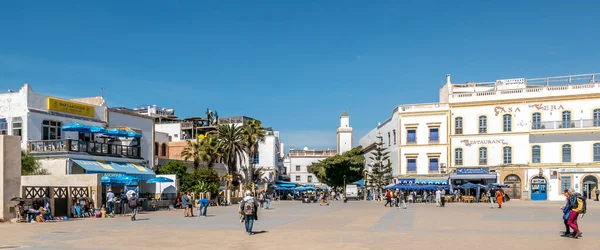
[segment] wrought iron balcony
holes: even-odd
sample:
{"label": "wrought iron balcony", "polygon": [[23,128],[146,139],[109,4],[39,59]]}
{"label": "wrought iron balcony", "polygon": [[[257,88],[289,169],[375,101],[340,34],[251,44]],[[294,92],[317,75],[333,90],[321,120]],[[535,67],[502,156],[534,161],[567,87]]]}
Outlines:
{"label": "wrought iron balcony", "polygon": [[141,158],[141,150],[140,146],[128,146],[116,144],[111,144],[85,141],[68,139],[62,140],[50,140],[28,141],[27,151],[31,153],[55,153],[80,152],[98,155],[115,156],[122,156],[134,158]]}
{"label": "wrought iron balcony", "polygon": [[558,129],[581,128],[591,128],[596,127],[600,128],[600,119],[586,119],[585,120],[581,120],[559,121],[551,121],[537,122],[533,122],[531,128],[533,130],[541,130]]}

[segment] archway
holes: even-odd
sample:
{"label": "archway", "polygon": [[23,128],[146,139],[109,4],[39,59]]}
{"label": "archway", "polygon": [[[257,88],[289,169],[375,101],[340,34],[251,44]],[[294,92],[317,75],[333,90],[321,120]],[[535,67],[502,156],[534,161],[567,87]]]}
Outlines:
{"label": "archway", "polygon": [[588,199],[596,199],[596,197],[595,192],[598,187],[598,180],[595,176],[591,175],[587,175],[589,176],[584,177],[582,184],[583,190],[583,195]]}
{"label": "archway", "polygon": [[502,183],[509,186],[505,188],[504,189],[505,193],[512,199],[520,199],[521,197],[522,192],[521,187],[521,180],[519,176],[512,174],[510,174],[504,178],[504,183]]}
{"label": "archway", "polygon": [[536,176],[531,179],[530,184],[531,200],[547,200],[547,180],[542,176]]}

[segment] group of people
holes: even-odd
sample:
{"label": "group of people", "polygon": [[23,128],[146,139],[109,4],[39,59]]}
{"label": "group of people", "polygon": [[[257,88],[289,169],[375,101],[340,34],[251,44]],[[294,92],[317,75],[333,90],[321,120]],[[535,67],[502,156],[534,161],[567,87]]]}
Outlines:
{"label": "group of people", "polygon": [[407,208],[406,201],[406,193],[405,193],[401,190],[397,189],[394,191],[388,189],[385,196],[386,198],[386,202],[384,206],[385,207],[389,206],[388,205],[389,203],[390,207],[395,207],[399,208],[401,207],[405,209]]}
{"label": "group of people", "polygon": [[[125,208],[127,205],[131,211],[131,220],[135,222],[138,209],[139,205],[139,201],[137,197],[136,192],[132,191],[125,193],[122,189],[119,197],[120,201],[121,209],[121,213],[124,214]],[[117,202],[117,198],[112,191],[112,189],[108,189],[106,196],[106,206],[103,208],[106,210],[106,214],[110,216],[114,216],[115,212],[115,203]]]}
{"label": "group of people", "polygon": [[497,203],[498,207],[498,208],[502,208],[502,205],[506,195],[503,189],[501,188],[500,188],[497,190],[496,190],[492,188],[487,191],[487,196],[489,197],[490,207],[490,208],[494,208],[494,203]]}
{"label": "group of people", "polygon": [[578,221],[579,216],[583,217],[586,212],[586,197],[578,193],[572,188],[563,191],[566,198],[566,204],[561,208],[563,212],[563,221],[566,229],[561,236],[566,237],[571,237],[576,239],[582,236],[582,232],[579,230]]}

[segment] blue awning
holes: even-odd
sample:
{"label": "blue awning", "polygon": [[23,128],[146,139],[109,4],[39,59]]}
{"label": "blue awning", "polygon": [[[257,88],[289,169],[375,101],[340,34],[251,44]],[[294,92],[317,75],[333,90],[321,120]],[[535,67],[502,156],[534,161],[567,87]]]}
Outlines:
{"label": "blue awning", "polygon": [[436,185],[446,185],[448,184],[448,180],[446,179],[418,179],[414,182],[417,184],[421,184]]}
{"label": "blue awning", "polygon": [[103,161],[85,160],[73,159],[72,161],[81,167],[88,173],[102,174],[102,176],[112,177],[127,176],[133,177],[142,180],[147,180],[155,177],[155,173],[142,164],[136,163],[115,162]]}

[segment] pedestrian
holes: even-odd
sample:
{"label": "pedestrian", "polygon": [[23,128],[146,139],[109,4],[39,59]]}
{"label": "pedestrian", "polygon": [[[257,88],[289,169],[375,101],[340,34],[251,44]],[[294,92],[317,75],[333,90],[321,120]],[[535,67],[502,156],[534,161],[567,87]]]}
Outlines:
{"label": "pedestrian", "polygon": [[260,208],[263,208],[264,207],[265,199],[264,195],[264,191],[261,191],[258,196],[258,199],[260,204]]}
{"label": "pedestrian", "polygon": [[562,207],[561,208],[563,211],[563,221],[566,229],[561,236],[566,237],[570,237],[571,235],[570,227],[568,223],[568,219],[570,215],[571,209],[569,201],[570,201],[570,196],[568,188],[563,191],[564,196],[566,197],[565,202],[566,200],[566,204]]}
{"label": "pedestrian", "polygon": [[[402,202],[402,207],[405,209],[407,209],[406,201],[406,197],[404,192],[400,190],[399,193],[399,197],[401,204]],[[400,209],[400,206],[397,208]]]}
{"label": "pedestrian", "polygon": [[257,213],[258,203],[254,197],[252,197],[252,193],[250,191],[246,191],[245,195],[246,195],[240,204],[240,207],[238,208],[238,212],[244,215],[245,227],[246,232],[250,235],[254,234],[252,230],[254,222],[257,218]]}
{"label": "pedestrian", "polygon": [[441,206],[441,194],[442,194],[439,188],[438,188],[435,193],[435,196],[436,206],[439,207]]}
{"label": "pedestrian", "polygon": [[493,209],[494,207],[495,192],[495,190],[496,189],[492,188],[491,189],[487,191],[489,192],[487,194],[489,198],[490,202],[490,208]]}
{"label": "pedestrian", "polygon": [[128,199],[126,194],[122,188],[120,195],[120,212],[121,214],[125,214],[126,208],[128,203]]}
{"label": "pedestrian", "polygon": [[200,205],[198,212],[198,217],[202,217],[200,216],[206,217],[207,209],[209,205],[209,201],[206,197],[201,199],[198,202]]}
{"label": "pedestrian", "polygon": [[108,214],[112,216],[114,215],[114,208],[115,208],[114,204],[115,200],[115,196],[111,189],[109,188],[106,195],[106,199],[107,205],[106,204],[107,212]]}
{"label": "pedestrian", "polygon": [[189,217],[189,208],[190,200],[188,196],[188,192],[184,192],[183,196],[181,198],[181,202],[182,206],[184,209],[184,217]]}
{"label": "pedestrian", "polygon": [[388,203],[391,207],[392,206],[391,201],[392,197],[392,193],[391,190],[388,189],[386,192],[386,202],[384,206],[385,207],[387,207]]}
{"label": "pedestrian", "polygon": [[498,208],[502,208],[502,205],[504,196],[504,192],[502,188],[499,188],[495,195],[496,196],[496,200],[498,204]]}
{"label": "pedestrian", "polygon": [[132,210],[131,220],[134,221],[136,220],[136,218],[138,207],[138,200],[135,193],[134,193],[130,196],[132,197],[128,199],[129,208]]}
{"label": "pedestrian", "polygon": [[595,201],[599,201],[600,192],[600,188],[596,187],[595,194],[596,196]]}
{"label": "pedestrian", "polygon": [[396,201],[396,207],[400,208],[400,193],[399,189],[396,189],[394,195],[394,197]]}
{"label": "pedestrian", "polygon": [[579,230],[577,220],[578,222],[578,216],[584,214],[586,209],[586,204],[585,197],[580,194],[575,192],[575,191],[572,187],[569,191],[569,205],[571,209],[570,213],[568,217],[568,222],[569,227],[573,230],[571,237],[576,239],[582,236],[582,232]]}
{"label": "pedestrian", "polygon": [[445,202],[446,192],[444,188],[442,188],[441,191],[441,200],[440,198],[441,203],[441,207],[445,207]]}
{"label": "pedestrian", "polygon": [[270,205],[271,201],[273,198],[273,197],[270,193],[266,193],[265,197],[265,201],[266,205],[265,209],[268,209],[266,210],[270,209]]}

